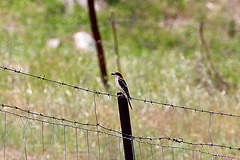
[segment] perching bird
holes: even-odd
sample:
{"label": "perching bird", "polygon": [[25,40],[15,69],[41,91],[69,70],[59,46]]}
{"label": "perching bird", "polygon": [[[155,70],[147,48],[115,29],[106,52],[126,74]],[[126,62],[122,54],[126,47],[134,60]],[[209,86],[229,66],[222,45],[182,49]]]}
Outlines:
{"label": "perching bird", "polygon": [[132,109],[132,107],[130,101],[131,98],[129,93],[127,85],[124,79],[123,78],[122,74],[119,72],[114,72],[110,74],[115,76],[115,80],[117,88],[124,94],[127,99],[131,109]]}

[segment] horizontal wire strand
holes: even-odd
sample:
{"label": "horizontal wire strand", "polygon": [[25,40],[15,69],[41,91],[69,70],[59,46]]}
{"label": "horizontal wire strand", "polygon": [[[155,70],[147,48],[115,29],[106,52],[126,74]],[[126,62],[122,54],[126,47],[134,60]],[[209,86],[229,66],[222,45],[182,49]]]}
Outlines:
{"label": "horizontal wire strand", "polygon": [[[111,97],[117,97],[117,95],[114,95],[109,93],[97,91],[92,90],[81,87],[79,87],[76,85],[66,84],[68,83],[58,81],[45,78],[45,76],[43,76],[39,75],[39,76],[23,72],[20,71],[22,70],[18,70],[14,68],[12,69],[4,66],[0,66],[1,69],[17,73],[18,74],[20,74],[36,78],[41,80],[50,82],[58,84],[63,86],[67,86],[72,88],[76,90],[80,90],[92,93],[99,95],[103,95]],[[190,107],[181,106],[179,105],[175,105],[167,103],[160,102],[144,99],[138,98],[134,98],[132,97],[129,99],[146,103],[162,105],[162,106],[166,106],[174,108],[178,108],[186,110],[191,110],[196,112],[220,115],[225,116],[235,117],[240,118],[240,115],[237,115],[229,113],[218,112],[201,109],[194,108]]]}

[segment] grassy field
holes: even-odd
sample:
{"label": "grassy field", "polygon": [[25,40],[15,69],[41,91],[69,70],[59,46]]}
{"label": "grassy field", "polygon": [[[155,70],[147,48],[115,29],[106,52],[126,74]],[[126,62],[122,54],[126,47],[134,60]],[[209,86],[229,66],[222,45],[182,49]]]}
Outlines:
{"label": "grassy field", "polygon": [[[107,9],[97,13],[100,31],[103,41],[109,79],[110,88],[107,92],[101,82],[96,52],[79,51],[74,47],[73,34],[78,31],[91,31],[89,22],[88,11],[76,5],[72,14],[66,14],[64,4],[59,0],[50,1],[46,0],[23,0],[19,1],[9,0],[1,0],[0,5],[0,65],[20,69],[24,72],[39,75],[43,75],[47,78],[94,90],[116,94],[117,90],[114,83],[114,78],[109,74],[117,69],[116,64],[111,26],[109,22],[110,11],[114,11],[115,17],[119,19],[117,23],[117,29],[120,57],[123,75],[127,81],[132,97],[146,99],[178,105],[240,115],[240,78],[239,74],[240,62],[240,24],[238,2],[233,0],[228,3],[224,0],[217,1],[151,0],[144,2],[135,0],[129,1],[122,0],[110,1]],[[15,105],[38,113],[75,120],[86,123],[96,123],[94,112],[94,94],[75,90],[70,88],[5,71],[0,70],[0,102],[11,105]],[[131,113],[132,127],[134,136],[153,137],[163,137],[182,138],[186,141],[210,143],[209,132],[209,114],[199,113],[158,105],[147,104],[132,100],[133,109]],[[240,122],[238,118],[211,115],[211,125],[210,129],[213,143],[239,147]],[[6,151],[7,159],[15,159],[19,155],[24,136],[24,128],[20,119],[7,113],[7,128]],[[96,104],[99,123],[106,127],[120,130],[116,97],[96,96]],[[42,123],[29,120],[27,136],[27,150],[29,159],[39,159],[42,155]],[[53,152],[52,157],[56,159],[64,159],[64,127],[55,126]],[[71,159],[76,156],[75,137],[75,128],[65,127],[67,158]],[[78,130],[79,157],[83,160],[87,158],[88,153],[86,137],[86,131]],[[45,158],[49,158],[53,126],[49,124],[44,124],[44,144]],[[90,159],[98,159],[98,141],[96,133],[89,132]],[[207,54],[201,44],[199,33],[199,25],[201,21],[205,21],[204,33],[209,49],[211,60],[207,58]],[[119,148],[119,139],[110,136],[111,152],[111,159],[120,159]],[[108,137],[104,134],[100,134],[101,159],[108,159]],[[211,147],[199,147],[163,141],[155,143],[177,146],[188,147],[215,153],[215,149]],[[208,66],[212,62],[215,66],[217,71],[228,85],[227,89],[220,89],[216,84],[225,85],[213,74],[209,74],[213,70]],[[47,39],[57,37],[61,39],[61,46],[56,49],[51,49],[46,46]],[[152,155],[150,145],[141,145],[143,159],[150,159]],[[240,152],[235,150],[217,148],[218,154],[238,156]],[[4,113],[0,113],[0,143],[3,144],[4,138]],[[161,148],[154,147],[154,159],[161,158]],[[170,148],[164,148],[165,159],[170,159],[172,154]],[[182,150],[174,149],[175,160],[182,158]],[[187,159],[191,159],[194,153],[186,151],[185,155]],[[140,159],[138,146],[135,142],[136,156]],[[0,156],[3,156],[3,145],[0,145]],[[194,155],[195,159],[199,159],[200,153],[196,152]],[[19,111],[3,108],[24,115]],[[86,127],[90,129],[96,129],[96,127]],[[204,159],[212,158],[205,155]],[[121,151],[122,160],[124,155]],[[23,118],[24,122],[28,121]]]}

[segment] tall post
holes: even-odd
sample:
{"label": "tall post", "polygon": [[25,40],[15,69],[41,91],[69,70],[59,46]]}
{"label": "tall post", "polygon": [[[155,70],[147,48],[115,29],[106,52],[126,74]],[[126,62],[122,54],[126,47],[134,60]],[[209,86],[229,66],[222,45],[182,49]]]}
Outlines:
{"label": "tall post", "polygon": [[94,6],[94,0],[88,0],[89,15],[91,23],[91,26],[95,41],[97,49],[98,55],[99,66],[101,71],[101,78],[103,82],[106,89],[110,88],[109,87],[108,82],[108,78],[107,73],[105,60],[101,37],[98,29],[97,20],[95,11]]}
{"label": "tall post", "polygon": [[112,27],[114,42],[114,47],[116,56],[117,64],[118,71],[121,72],[120,59],[118,46],[117,33],[115,20],[114,16],[114,12],[111,12],[110,19]]}
{"label": "tall post", "polygon": [[132,138],[132,134],[130,118],[129,111],[128,102],[126,98],[122,92],[118,92],[117,94],[118,100],[119,111],[121,127],[122,132],[122,136],[126,138],[123,138],[123,144],[124,148],[125,160],[135,160],[134,149],[133,141]]}

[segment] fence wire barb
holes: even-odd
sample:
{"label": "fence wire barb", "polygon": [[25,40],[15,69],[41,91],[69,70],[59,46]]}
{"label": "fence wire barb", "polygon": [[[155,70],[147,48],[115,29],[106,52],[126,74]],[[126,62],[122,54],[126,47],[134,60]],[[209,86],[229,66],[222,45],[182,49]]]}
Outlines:
{"label": "fence wire barb", "polygon": [[[58,81],[45,78],[45,77],[35,75],[23,72],[20,71],[22,70],[18,70],[14,68],[12,69],[4,66],[0,66],[1,69],[17,73],[18,74],[20,74],[36,78],[42,80],[58,84],[63,86],[67,86],[72,88],[76,90],[80,90],[96,94],[97,95],[104,95],[110,97],[117,97],[117,95],[114,95],[109,93],[97,91],[92,90],[81,87],[76,86],[78,85],[73,85]],[[240,118],[240,115],[237,115],[229,113],[218,112],[201,109],[194,108],[190,107],[181,106],[179,105],[175,105],[167,103],[160,102],[149,100],[139,98],[135,98],[131,97],[131,100],[140,101],[140,102],[149,103],[153,105],[154,104],[171,107],[174,108],[178,108],[186,110],[189,110],[202,113],[209,113],[217,115],[227,116]]]}
{"label": "fence wire barb", "polygon": [[[19,110],[28,114],[36,115],[39,116],[52,119],[55,120],[62,121],[74,124],[77,124],[89,126],[96,126],[98,131],[99,131],[98,126],[101,128],[110,132],[114,132],[120,134],[121,134],[124,136],[129,136],[133,138],[133,139],[146,140],[151,140],[149,141],[157,140],[161,141],[162,140],[166,140],[178,143],[181,143],[189,145],[202,146],[207,146],[225,148],[235,150],[240,150],[240,147],[234,147],[225,145],[213,144],[211,140],[211,143],[196,143],[184,141],[182,138],[178,138],[162,137],[153,138],[151,137],[142,137],[131,135],[125,134],[119,131],[102,126],[101,124],[97,122],[96,124],[90,123],[85,123],[79,122],[75,120],[69,120],[65,118],[60,118],[52,116],[45,115],[41,113],[31,112],[30,110],[26,110],[21,108],[17,106],[13,106],[1,103],[0,102],[0,106],[14,109]],[[96,109],[96,103],[94,98],[94,103]],[[99,135],[98,136],[99,138]],[[100,146],[99,147],[100,149]]]}

